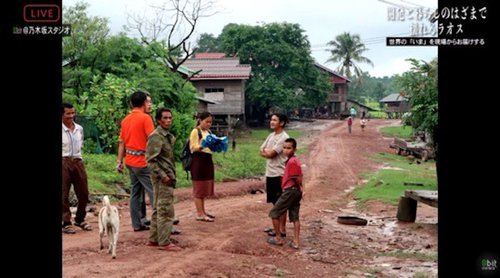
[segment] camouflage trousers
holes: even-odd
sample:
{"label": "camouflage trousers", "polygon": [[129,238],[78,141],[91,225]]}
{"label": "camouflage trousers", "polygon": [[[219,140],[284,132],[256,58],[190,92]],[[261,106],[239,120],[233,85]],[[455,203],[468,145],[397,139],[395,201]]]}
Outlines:
{"label": "camouflage trousers", "polygon": [[151,220],[149,240],[152,242],[156,242],[160,245],[166,245],[170,244],[170,235],[172,230],[175,213],[174,208],[174,188],[164,184],[158,179],[152,179],[154,195],[153,211]]}

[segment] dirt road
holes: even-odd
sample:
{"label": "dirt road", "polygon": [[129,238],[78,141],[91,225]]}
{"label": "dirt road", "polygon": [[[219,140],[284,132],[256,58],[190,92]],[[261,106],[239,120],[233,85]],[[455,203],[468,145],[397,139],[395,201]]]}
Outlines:
{"label": "dirt road", "polygon": [[[349,193],[354,186],[362,184],[360,173],[381,168],[380,164],[367,159],[370,154],[376,152],[389,152],[389,138],[383,138],[378,131],[381,126],[396,124],[396,120],[371,120],[363,133],[357,119],[353,126],[353,133],[349,135],[344,121],[318,120],[313,123],[296,123],[289,128],[303,129],[306,135],[298,142],[299,148],[307,145],[307,152],[299,157],[303,165],[306,194],[301,206],[301,249],[296,251],[288,246],[273,246],[266,243],[267,235],[262,230],[271,225],[267,215],[272,205],[265,203],[265,193],[249,194],[250,189],[264,189],[264,180],[251,180],[216,184],[216,197],[206,201],[207,210],[217,216],[214,223],[195,221],[194,205],[191,199],[191,189],[178,189],[175,194],[178,200],[174,207],[181,224],[177,226],[183,234],[172,236],[184,250],[179,252],[168,252],[145,246],[148,239],[148,231],[134,232],[131,226],[127,202],[118,203],[121,214],[121,230],[117,250],[117,257],[114,261],[109,254],[99,251],[97,217],[89,213],[87,220],[95,229],[90,232],[78,230],[76,234],[63,234],[63,277],[276,277],[366,277],[370,274],[380,277],[412,277],[418,272],[433,277],[437,274],[437,261],[407,254],[435,254],[437,250],[437,209],[419,204],[416,223],[410,224],[397,223],[395,218],[397,207],[372,202],[362,211],[356,210],[355,201]],[[370,221],[367,226],[342,225],[336,222],[337,216],[347,214],[362,216]],[[287,232],[292,235],[293,224],[287,223]]]}

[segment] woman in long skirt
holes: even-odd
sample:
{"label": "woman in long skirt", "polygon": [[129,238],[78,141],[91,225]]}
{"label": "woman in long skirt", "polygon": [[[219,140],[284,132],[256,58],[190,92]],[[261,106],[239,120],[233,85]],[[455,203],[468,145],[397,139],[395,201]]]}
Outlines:
{"label": "woman in long skirt", "polygon": [[214,221],[215,215],[205,212],[205,198],[214,195],[214,166],[212,158],[212,151],[208,148],[202,148],[201,143],[210,133],[210,129],[213,119],[212,115],[208,112],[203,112],[198,117],[198,124],[196,128],[191,131],[190,138],[190,148],[192,155],[191,170],[193,193],[194,201],[197,213],[196,220],[201,221],[210,222]]}

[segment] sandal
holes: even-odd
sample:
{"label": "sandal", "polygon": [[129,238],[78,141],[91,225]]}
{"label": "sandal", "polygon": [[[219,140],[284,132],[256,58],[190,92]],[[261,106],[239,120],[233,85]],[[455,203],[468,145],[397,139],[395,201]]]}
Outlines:
{"label": "sandal", "polygon": [[70,226],[72,225],[67,225],[63,227],[62,228],[62,232],[68,234],[74,234],[77,232]]}
{"label": "sandal", "polygon": [[207,216],[203,217],[203,216],[202,217],[198,217],[194,218],[198,221],[209,222],[214,222],[214,219]]}
{"label": "sandal", "polygon": [[79,223],[75,222],[74,225],[79,227],[83,230],[88,231],[92,231],[92,227],[88,223],[84,222]]}
{"label": "sandal", "polygon": [[182,248],[172,243],[171,243],[167,245],[161,245],[157,248],[160,250],[171,251],[182,251]]}
{"label": "sandal", "polygon": [[177,235],[181,234],[181,230],[175,229],[177,228],[172,228],[171,233],[171,235]]}
{"label": "sandal", "polygon": [[298,248],[299,250],[299,245],[295,244],[293,241],[289,241],[288,245],[292,248],[297,250]]}
{"label": "sandal", "polygon": [[267,241],[268,243],[273,245],[282,246],[283,244],[283,242],[279,241],[274,237],[269,237]]}
{"label": "sandal", "polygon": [[[276,235],[275,231],[270,231],[272,232],[268,232],[268,235],[272,237],[275,237]],[[280,232],[280,236],[282,237],[286,237],[286,233]]]}
{"label": "sandal", "polygon": [[206,217],[207,216],[210,218],[215,218],[215,215],[208,213],[206,213]]}
{"label": "sandal", "polygon": [[146,244],[146,246],[157,247],[159,246],[158,242],[152,241],[148,241]]}
{"label": "sandal", "polygon": [[274,231],[274,229],[272,228],[267,228],[263,230],[264,232],[268,233]]}

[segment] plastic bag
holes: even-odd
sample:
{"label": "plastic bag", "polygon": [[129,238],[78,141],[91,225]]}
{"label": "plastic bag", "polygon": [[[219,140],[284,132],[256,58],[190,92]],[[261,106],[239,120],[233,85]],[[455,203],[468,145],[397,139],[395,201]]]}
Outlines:
{"label": "plastic bag", "polygon": [[219,137],[213,134],[209,134],[206,138],[202,140],[201,145],[204,149],[208,147],[211,151],[216,152],[226,152],[228,148],[228,140],[227,136],[221,137]]}

